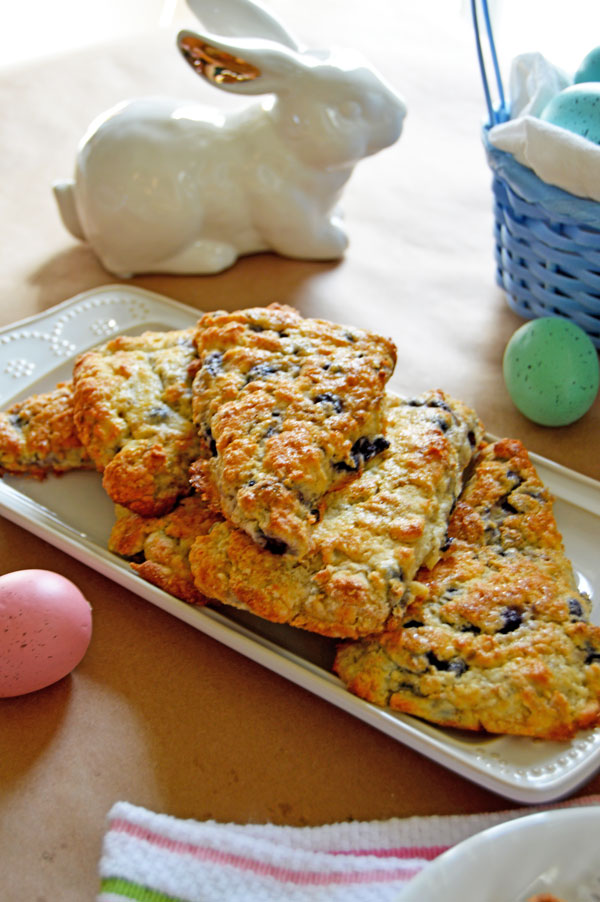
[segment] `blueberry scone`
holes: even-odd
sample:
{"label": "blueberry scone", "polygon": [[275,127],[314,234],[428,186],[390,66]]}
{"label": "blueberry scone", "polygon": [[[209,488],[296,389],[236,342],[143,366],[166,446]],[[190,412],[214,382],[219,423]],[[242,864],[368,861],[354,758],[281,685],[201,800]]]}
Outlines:
{"label": "blueberry scone", "polygon": [[329,489],[359,472],[364,463],[387,447],[382,412],[384,388],[395,366],[396,352],[393,342],[374,334],[322,320],[304,318],[291,307],[276,304],[229,313],[207,313],[199,322],[197,344],[201,365],[194,384],[194,418],[209,458],[196,468],[196,478],[215,507],[220,508],[233,525],[247,532],[254,542],[276,552],[288,552],[300,556],[307,552],[311,527],[316,521],[320,500]]}
{"label": "blueberry scone", "polygon": [[173,510],[161,517],[143,517],[119,505],[116,506],[116,519],[108,543],[109,550],[129,560],[132,568],[144,579],[171,594],[191,604],[205,604],[207,599],[196,589],[189,565],[189,550],[196,537],[209,531],[218,518],[197,495],[191,495],[182,499]]}
{"label": "blueberry scone", "polygon": [[112,500],[144,516],[159,516],[173,507],[178,498],[190,492],[188,469],[191,462],[200,456],[201,448],[192,420],[192,384],[198,365],[193,329],[162,332],[147,332],[139,336],[120,336],[81,355],[76,362],[73,371],[75,424],[79,438],[103,477],[103,486]]}
{"label": "blueberry scone", "polygon": [[0,415],[0,475],[7,473],[43,478],[50,473],[62,473],[73,469],[94,468],[94,464],[79,439],[74,424],[73,391],[71,381],[60,382],[53,391],[33,395],[13,405]]}
{"label": "blueberry scone", "polygon": [[276,622],[283,622],[328,636],[355,637],[374,632],[401,613],[414,585],[412,580],[423,561],[433,565],[445,540],[448,515],[461,489],[462,474],[482,436],[481,425],[474,411],[434,390],[410,401],[390,395],[385,404],[389,447],[364,465],[360,475],[326,494],[315,513],[309,552],[301,558],[260,547],[244,532],[225,521],[216,523],[207,535],[196,538],[189,555],[196,587],[205,595]]}
{"label": "blueberry scone", "polygon": [[352,692],[372,702],[446,726],[551,739],[568,739],[579,729],[600,723],[600,628],[589,623],[590,601],[578,588],[555,521],[551,499],[521,442],[503,439],[480,450],[471,475],[449,521],[447,544],[438,563],[431,569],[422,568],[417,577],[424,590],[407,607],[402,626],[339,648],[334,669]]}

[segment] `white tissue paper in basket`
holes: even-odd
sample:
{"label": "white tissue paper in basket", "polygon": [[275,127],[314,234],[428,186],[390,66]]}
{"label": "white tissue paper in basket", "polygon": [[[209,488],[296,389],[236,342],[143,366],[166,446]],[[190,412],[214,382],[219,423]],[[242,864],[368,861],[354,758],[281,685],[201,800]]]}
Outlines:
{"label": "white tissue paper in basket", "polygon": [[511,66],[510,81],[510,105],[511,119],[489,129],[489,141],[497,149],[511,153],[519,163],[533,170],[540,179],[579,197],[600,201],[600,146],[578,135],[537,118],[552,96],[573,82],[562,70],[548,62],[540,53],[528,53],[516,57]]}

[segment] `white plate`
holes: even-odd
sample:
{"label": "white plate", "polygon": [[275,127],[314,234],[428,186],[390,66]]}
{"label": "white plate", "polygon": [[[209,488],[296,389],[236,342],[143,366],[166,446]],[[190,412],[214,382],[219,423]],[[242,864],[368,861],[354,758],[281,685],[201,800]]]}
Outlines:
{"label": "white plate", "polygon": [[422,902],[439,898],[449,902],[524,902],[537,893],[551,893],[569,902],[593,902],[600,899],[600,862],[598,858],[598,837],[600,829],[600,806],[556,810],[533,814],[492,827],[467,839],[433,861],[403,891],[398,902]]}
{"label": "white plate", "polygon": [[[140,579],[127,564],[105,550],[113,521],[113,508],[95,473],[75,471],[61,478],[51,477],[41,482],[11,476],[0,480],[0,514],[11,520],[175,616],[467,778],[515,801],[530,803],[550,801],[570,793],[600,768],[600,730],[583,731],[571,742],[561,743],[510,737],[490,737],[444,729],[372,705],[351,695],[331,672],[335,642],[309,633],[264,621],[243,612],[200,609],[185,604]],[[187,327],[197,321],[198,311],[136,287],[113,285],[86,292],[46,312],[0,331],[0,409],[29,394],[50,389],[60,380],[70,378],[74,355],[119,333]],[[600,483],[533,455],[539,473],[556,497],[555,513],[583,589],[596,598],[594,621],[599,622],[600,557],[597,552],[597,539],[600,534]]]}

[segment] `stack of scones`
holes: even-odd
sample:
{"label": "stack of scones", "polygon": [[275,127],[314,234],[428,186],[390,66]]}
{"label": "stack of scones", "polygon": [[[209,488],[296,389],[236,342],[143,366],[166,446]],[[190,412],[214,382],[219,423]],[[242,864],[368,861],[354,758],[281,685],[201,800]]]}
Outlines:
{"label": "stack of scones", "polygon": [[96,469],[117,513],[108,546],[147,581],[191,604],[224,604],[338,640],[333,669],[351,692],[369,701],[449,727],[563,740],[600,722],[600,629],[590,623],[590,600],[580,592],[553,515],[552,501],[521,442],[515,439],[489,441],[475,411],[438,389],[407,399],[386,390],[396,363],[396,347],[382,336],[323,320],[304,318],[290,306],[271,306],[205,314],[191,329],[120,336],[79,356],[70,379],[44,395],[33,395],[0,414],[0,472],[38,477],[80,468]]}

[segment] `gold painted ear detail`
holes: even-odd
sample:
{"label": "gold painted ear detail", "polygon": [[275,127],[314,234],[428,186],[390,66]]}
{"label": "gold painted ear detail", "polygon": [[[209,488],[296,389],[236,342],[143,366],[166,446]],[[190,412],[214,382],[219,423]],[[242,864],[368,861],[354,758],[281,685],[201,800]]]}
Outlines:
{"label": "gold painted ear detail", "polygon": [[227,84],[251,81],[262,75],[261,71],[249,62],[217,48],[197,36],[185,35],[179,39],[179,47],[184,57],[192,68],[209,81],[216,84]]}

